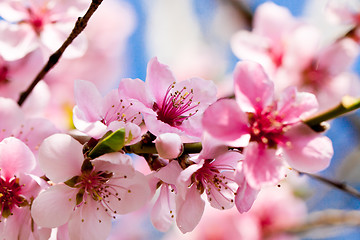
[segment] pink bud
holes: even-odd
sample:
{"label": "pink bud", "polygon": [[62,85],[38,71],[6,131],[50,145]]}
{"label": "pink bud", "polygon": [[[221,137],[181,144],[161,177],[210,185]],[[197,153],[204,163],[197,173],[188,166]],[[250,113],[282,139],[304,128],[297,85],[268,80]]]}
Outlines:
{"label": "pink bud", "polygon": [[174,133],[163,133],[165,134],[161,134],[156,138],[155,143],[156,148],[158,153],[160,157],[167,159],[173,159],[178,157],[182,152],[183,145],[180,136]]}

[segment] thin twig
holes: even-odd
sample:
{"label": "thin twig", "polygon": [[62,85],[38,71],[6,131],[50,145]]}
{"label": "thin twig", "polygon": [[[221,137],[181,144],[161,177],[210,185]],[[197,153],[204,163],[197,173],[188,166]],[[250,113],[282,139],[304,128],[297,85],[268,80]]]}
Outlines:
{"label": "thin twig", "polygon": [[331,209],[327,210],[310,213],[305,223],[301,224],[297,226],[294,226],[288,229],[284,229],[280,232],[285,232],[287,233],[299,235],[310,232],[319,228],[324,227],[348,226],[360,226],[360,211],[356,211],[354,210],[350,211],[344,210]]}
{"label": "thin twig", "polygon": [[322,176],[317,175],[309,173],[301,172],[298,173],[303,174],[315,179],[332,186],[355,197],[359,199],[360,199],[360,192],[358,191],[354,188],[350,186],[343,182],[339,182],[334,180],[331,180]]}
{"label": "thin twig", "polygon": [[72,31],[69,36],[62,45],[59,49],[50,56],[48,61],[35,78],[31,84],[26,91],[22,92],[18,101],[20,107],[25,101],[35,87],[44,77],[50,70],[50,69],[54,67],[66,49],[73,41],[85,28],[90,18],[97,9],[100,4],[101,4],[103,0],[92,0],[91,4],[88,9],[84,16],[78,18]]}

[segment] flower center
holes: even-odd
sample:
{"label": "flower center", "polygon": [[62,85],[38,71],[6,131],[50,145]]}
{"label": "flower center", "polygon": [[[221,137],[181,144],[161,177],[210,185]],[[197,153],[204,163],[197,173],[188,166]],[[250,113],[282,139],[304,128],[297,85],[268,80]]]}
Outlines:
{"label": "flower center", "polygon": [[[206,193],[210,202],[215,201],[217,204],[225,202],[224,201],[233,203],[234,201],[235,193],[237,189],[236,185],[234,181],[233,175],[235,171],[235,168],[229,165],[218,165],[214,166],[213,164],[215,160],[210,159],[206,159],[204,165],[192,175],[192,182],[196,184],[197,188],[201,195],[206,189]],[[222,209],[226,208],[223,206],[218,206]],[[220,200],[221,197],[224,200]]]}
{"label": "flower center", "polygon": [[136,123],[140,123],[142,118],[140,112],[133,110],[132,105],[133,107],[133,103],[127,101],[122,99],[120,99],[118,103],[111,106],[107,111],[101,121],[103,123],[108,126],[111,122],[115,121],[119,121],[127,123],[129,122]]}
{"label": "flower center", "polygon": [[14,176],[13,178],[9,179],[0,178],[0,196],[1,212],[1,216],[5,218],[11,215],[12,215],[12,210],[15,206],[19,207],[23,206],[27,204],[27,202],[23,196],[21,196],[21,191],[22,187],[19,183],[19,178],[18,178]]}
{"label": "flower center", "polygon": [[7,66],[6,65],[2,65],[1,67],[0,65],[0,85],[5,84],[9,81],[8,78],[8,74],[9,70]]}
{"label": "flower center", "polygon": [[301,85],[306,88],[310,89],[306,91],[309,91],[313,93],[318,91],[323,87],[324,79],[325,79],[329,76],[329,72],[325,69],[319,68],[317,64],[313,61],[303,72],[303,80]]}
{"label": "flower center", "polygon": [[45,23],[45,16],[43,16],[40,14],[36,12],[32,9],[31,8],[27,8],[28,14],[28,19],[27,19],[22,22],[28,23],[33,29],[36,33],[38,35],[40,35],[44,27]]}
{"label": "flower center", "polygon": [[196,108],[201,102],[195,103],[193,101],[193,88],[189,92],[185,86],[179,91],[172,92],[172,89],[176,86],[174,81],[168,88],[162,103],[162,106],[160,107],[154,102],[153,110],[158,114],[157,118],[162,121],[172,126],[177,126],[181,125],[183,121],[194,115],[198,110],[194,108]]}
{"label": "flower center", "polygon": [[250,130],[251,136],[250,141],[255,141],[262,145],[264,145],[270,148],[276,148],[278,143],[285,142],[284,132],[287,130],[287,125],[283,124],[281,117],[272,111],[272,107],[267,108],[269,109],[265,109],[260,113],[248,113],[248,115],[250,126]]}

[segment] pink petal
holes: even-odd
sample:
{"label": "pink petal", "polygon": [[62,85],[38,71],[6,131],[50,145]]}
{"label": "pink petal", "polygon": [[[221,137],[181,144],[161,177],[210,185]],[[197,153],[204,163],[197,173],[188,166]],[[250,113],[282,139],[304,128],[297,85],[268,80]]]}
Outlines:
{"label": "pink petal", "polygon": [[240,109],[238,105],[234,100],[228,99],[222,99],[215,103],[210,106],[204,113],[202,122],[204,129],[208,132],[214,137],[226,142],[230,145],[235,146],[245,146],[248,144],[250,137],[249,130],[247,124],[248,122],[246,114]]}
{"label": "pink petal", "polygon": [[184,87],[189,92],[193,92],[192,96],[193,98],[193,104],[200,103],[196,109],[199,109],[201,112],[207,108],[210,104],[214,103],[217,99],[216,94],[217,94],[217,90],[216,86],[213,81],[209,80],[205,80],[200,78],[190,78],[192,79],[185,80],[177,83],[172,91],[172,92],[177,91],[181,91]]}
{"label": "pink petal", "polygon": [[240,166],[236,174],[236,182],[237,182],[239,186],[236,193],[235,199],[235,203],[237,208],[240,213],[242,213],[246,212],[250,210],[259,192],[259,190],[251,187],[246,180],[244,174],[242,170],[242,165],[238,165]]}
{"label": "pink petal", "polygon": [[60,226],[66,223],[69,219],[71,215],[76,204],[75,201],[75,195],[76,189],[71,188],[65,185],[54,185],[49,188],[40,194],[34,201],[32,205],[31,212],[32,217],[39,226],[51,228]]}
{"label": "pink petal", "polygon": [[190,232],[196,227],[200,220],[202,216],[204,211],[205,203],[194,184],[188,191],[186,195],[185,199],[180,198],[176,198],[176,205],[177,209],[176,210],[177,214],[176,219],[177,225],[182,233]]}
{"label": "pink petal", "polygon": [[70,136],[65,134],[54,134],[44,140],[40,147],[39,152],[39,163],[41,168],[48,178],[54,182],[63,182],[73,177],[81,174],[81,168],[84,158],[82,151],[83,146],[77,141]]}
{"label": "pink petal", "polygon": [[[118,196],[111,198],[107,198],[107,203],[111,209],[116,211],[119,214],[125,214],[136,210],[142,207],[149,201],[150,193],[150,188],[146,177],[141,173],[136,171],[135,175],[130,178],[114,179],[110,179],[109,184],[118,192]],[[117,200],[120,198],[122,200]]]}
{"label": "pink petal", "polygon": [[69,235],[70,239],[84,239],[91,240],[106,239],[110,233],[111,229],[111,220],[112,218],[109,214],[100,203],[90,198],[87,202],[79,208],[75,212],[68,223],[68,227]]}
{"label": "pink petal", "polygon": [[296,87],[290,87],[285,89],[282,94],[280,99],[279,99],[277,108],[279,116],[281,116],[283,120],[281,121],[284,123],[295,123],[315,113],[318,108],[318,103],[316,98],[313,94],[305,92],[297,92]]}
{"label": "pink petal", "polygon": [[21,141],[13,137],[9,137],[0,142],[0,163],[1,175],[8,179],[12,178],[14,175],[18,175],[21,173],[28,173],[34,168],[36,163],[35,158],[33,154],[29,148]]}
{"label": "pink petal", "polygon": [[333,155],[333,149],[331,140],[327,136],[322,136],[314,131],[304,124],[300,123],[292,128],[285,134],[289,139],[289,143],[283,146],[284,154],[289,165],[297,170],[301,171],[310,172],[317,172],[322,170],[328,167],[331,159]]}
{"label": "pink petal", "polygon": [[132,161],[130,156],[122,153],[116,152],[112,153],[110,153],[102,155],[94,160],[92,162],[95,167],[96,171],[112,172],[115,173],[119,178],[120,176],[133,177],[135,174],[135,170],[133,166],[132,165]]}
{"label": "pink petal", "polygon": [[137,100],[143,105],[142,108],[144,109],[148,108],[152,109],[155,100],[151,94],[150,91],[145,83],[139,79],[122,79],[120,82],[118,90],[119,90],[119,94],[120,98],[126,97]]}
{"label": "pink petal", "polygon": [[78,111],[82,112],[82,114],[86,118],[81,120],[86,120],[90,122],[101,121],[102,105],[102,97],[99,92],[95,85],[91,82],[81,80],[77,80],[75,81],[74,90],[74,94],[76,103],[78,107]]}
{"label": "pink petal", "polygon": [[180,135],[184,135],[184,132],[180,129],[176,127],[173,127],[168,124],[161,121],[157,119],[157,116],[153,114],[144,114],[144,120],[147,127],[150,132],[156,136],[157,136],[164,133],[176,133]]}
{"label": "pink petal", "polygon": [[161,108],[163,100],[165,96],[166,92],[171,85],[172,83],[176,82],[176,80],[172,73],[167,65],[166,65],[159,63],[156,57],[154,57],[149,61],[147,69],[146,83],[152,94],[155,98],[156,103],[160,106]]}
{"label": "pink petal", "polygon": [[270,38],[277,45],[283,34],[293,27],[295,23],[295,19],[287,8],[279,6],[271,2],[267,2],[260,5],[256,10],[254,18],[254,31],[258,34]]}
{"label": "pink petal", "polygon": [[0,140],[4,139],[6,137],[10,136],[15,128],[19,126],[24,120],[25,116],[16,102],[10,99],[0,97],[0,107],[1,105],[0,114],[1,123],[0,132]]}
{"label": "pink petal", "polygon": [[202,156],[198,158],[209,159],[211,159],[224,153],[228,152],[228,146],[223,143],[223,142],[216,139],[211,136],[208,132],[204,131],[202,139],[202,149],[200,155]]}
{"label": "pink petal", "polygon": [[276,184],[280,179],[284,178],[284,164],[282,159],[276,154],[276,149],[265,149],[265,147],[261,146],[254,142],[249,144],[245,149],[244,156],[245,154],[244,167],[244,173],[247,181],[252,188],[259,189],[265,185],[269,185]]}
{"label": "pink petal", "polygon": [[155,177],[159,178],[159,179],[168,184],[172,184],[175,185],[177,181],[177,179],[180,174],[182,170],[182,169],[179,164],[178,161],[174,160],[172,161],[170,161],[170,163],[155,173]]}
{"label": "pink petal", "polygon": [[163,184],[161,187],[159,196],[152,209],[151,214],[151,221],[154,226],[154,227],[160,231],[166,232],[170,227],[174,220],[176,215],[175,214],[176,207],[175,202],[175,193],[172,193],[167,184]]}
{"label": "pink petal", "polygon": [[350,38],[344,38],[343,40],[337,41],[328,47],[323,50],[318,58],[319,68],[328,70],[332,75],[336,75],[348,70],[349,70],[352,65],[358,56],[360,50],[358,44]]}
{"label": "pink petal", "polygon": [[51,122],[46,119],[38,118],[31,118],[33,119],[28,119],[14,131],[13,130],[13,135],[27,144],[27,145],[33,152],[37,152],[38,149],[43,140],[47,137],[60,131],[56,129],[56,128]]}
{"label": "pink petal", "polygon": [[244,112],[250,112],[261,111],[265,107],[271,104],[273,100],[274,88],[273,82],[270,80],[268,78],[264,71],[263,67],[257,63],[248,61],[244,61],[238,63],[235,68],[234,75],[234,84],[236,100],[240,107]]}
{"label": "pink petal", "polygon": [[10,24],[4,21],[0,21],[0,48],[1,56],[5,59],[9,61],[17,60],[24,57],[27,54],[36,49],[39,45],[37,37],[30,27],[24,24],[25,25]]}
{"label": "pink petal", "polygon": [[73,121],[74,125],[79,131],[83,132],[92,137],[96,139],[100,139],[106,132],[107,130],[107,126],[101,122],[99,121],[89,121],[86,116],[84,112],[80,110],[78,106],[75,106],[73,110]]}

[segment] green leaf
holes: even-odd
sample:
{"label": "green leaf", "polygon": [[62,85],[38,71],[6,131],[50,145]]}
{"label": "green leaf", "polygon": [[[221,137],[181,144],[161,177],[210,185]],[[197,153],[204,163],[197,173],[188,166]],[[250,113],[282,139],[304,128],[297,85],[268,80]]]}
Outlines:
{"label": "green leaf", "polygon": [[125,143],[125,129],[123,128],[114,132],[110,131],[106,133],[104,137],[100,139],[96,146],[92,149],[88,156],[92,159],[96,158],[104,154],[113,152],[117,152],[121,150],[124,147]]}

